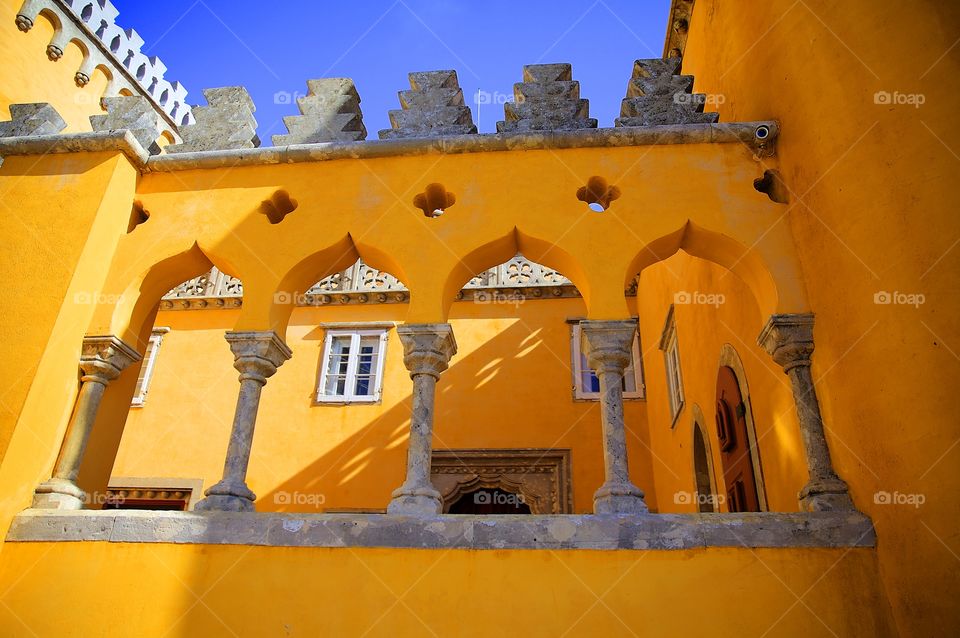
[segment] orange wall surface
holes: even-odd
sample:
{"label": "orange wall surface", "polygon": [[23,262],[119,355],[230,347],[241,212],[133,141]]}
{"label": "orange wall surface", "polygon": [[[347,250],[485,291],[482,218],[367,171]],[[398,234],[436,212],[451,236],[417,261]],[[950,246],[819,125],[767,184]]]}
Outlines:
{"label": "orange wall surface", "polygon": [[[402,345],[391,329],[386,349],[382,400],[376,404],[319,404],[314,401],[326,322],[402,321],[406,306],[392,305],[301,308],[295,311],[286,337],[294,356],[269,380],[262,395],[248,480],[258,497],[259,511],[312,511],[345,508],[383,509],[405,475],[412,383],[402,361]],[[592,493],[604,482],[598,401],[573,401],[570,365],[570,327],[565,320],[584,317],[584,306],[581,299],[551,299],[512,304],[455,303],[450,320],[459,349],[438,383],[434,438],[434,449],[487,448],[571,448],[575,511],[592,512]],[[232,310],[161,311],[155,325],[170,327],[161,345],[145,406],[130,410],[113,472],[113,476],[202,478],[206,487],[220,479],[239,383],[223,333],[231,328],[239,311]],[[649,460],[645,402],[632,399],[624,404],[633,481],[652,493],[653,475]],[[277,492],[317,495],[307,505],[284,504]],[[91,441],[92,456],[98,447]]]}
{"label": "orange wall surface", "polygon": [[[813,369],[836,469],[850,484],[855,504],[876,522],[881,572],[902,634],[919,637],[960,632],[960,581],[957,577],[960,518],[955,496],[960,490],[960,422],[957,418],[960,381],[960,325],[957,321],[960,223],[953,191],[960,172],[960,127],[955,123],[960,101],[955,85],[960,72],[960,7],[957,3],[830,1],[743,3],[696,0],[682,71],[696,76],[695,92],[725,96],[719,108],[721,122],[775,117],[782,125],[777,147],[781,173],[790,192],[789,211],[780,223],[789,224],[796,239],[811,305],[817,316]],[[874,303],[877,293],[923,295],[925,303]],[[923,496],[922,506],[886,502],[882,493]],[[894,103],[894,92],[913,97],[913,103]]]}
{"label": "orange wall surface", "polygon": [[758,636],[880,638],[895,636],[887,605],[879,594],[874,551],[867,549],[714,549],[695,551],[390,550],[348,549],[89,543],[8,543],[0,576],[0,588],[7,592],[0,608],[0,632],[5,636],[273,636],[646,636]]}

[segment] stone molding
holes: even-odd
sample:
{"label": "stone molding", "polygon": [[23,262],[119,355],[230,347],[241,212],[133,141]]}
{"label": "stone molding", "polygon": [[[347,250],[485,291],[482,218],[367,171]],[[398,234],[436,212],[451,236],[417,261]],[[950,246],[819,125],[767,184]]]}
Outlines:
{"label": "stone molding", "polygon": [[749,548],[868,548],[876,546],[876,536],[870,519],[857,512],[828,512],[717,514],[563,515],[441,515],[418,517],[383,514],[331,514],[139,511],[131,510],[46,511],[29,509],[14,517],[5,541],[10,542],[95,542],[350,548],[367,547],[424,549],[524,550],[694,550],[714,547]]}
{"label": "stone molding", "polygon": [[141,51],[144,41],[134,29],[122,29],[115,21],[119,13],[110,0],[83,1],[79,0],[25,0],[16,16],[17,27],[25,33],[32,28],[38,15],[43,14],[55,23],[55,33],[47,48],[47,56],[56,62],[61,56],[68,43],[75,40],[83,44],[84,59],[75,75],[75,82],[82,87],[88,83],[96,67],[103,66],[110,70],[112,76],[103,97],[117,96],[125,89],[148,100],[152,108],[163,120],[165,130],[177,137],[179,127],[193,122],[190,106],[186,102],[187,90],[176,81],[172,82],[165,79],[166,66],[157,56],[148,56]]}
{"label": "stone molding", "polygon": [[149,156],[128,131],[77,133],[0,138],[0,157],[114,151],[122,152],[141,173],[213,169],[248,166],[409,156],[583,148],[636,147],[657,145],[737,143],[757,147],[756,132],[760,126],[768,129],[766,140],[774,140],[779,133],[778,123],[771,120],[752,122],[678,125],[484,134],[430,138],[416,138],[295,145],[277,147],[200,151]]}
{"label": "stone molding", "polygon": [[570,449],[471,449],[437,450],[433,452],[431,466],[431,482],[440,493],[445,511],[464,494],[477,489],[504,489],[521,495],[533,514],[569,514],[573,512],[571,453]]}

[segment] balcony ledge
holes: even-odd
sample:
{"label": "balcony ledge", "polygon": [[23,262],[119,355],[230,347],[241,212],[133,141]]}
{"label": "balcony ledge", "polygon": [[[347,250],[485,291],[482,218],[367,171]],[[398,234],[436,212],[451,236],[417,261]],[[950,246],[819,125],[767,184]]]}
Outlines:
{"label": "balcony ledge", "polygon": [[859,512],[712,514],[581,515],[521,515],[499,516],[444,515],[426,519],[382,514],[345,514],[178,512],[119,510],[60,511],[28,509],[14,518],[6,542],[48,542],[99,541],[103,542],[320,547],[502,550],[507,549],[557,550],[562,549],[606,550],[685,550],[712,547],[777,548],[875,547],[876,539],[871,520]]}

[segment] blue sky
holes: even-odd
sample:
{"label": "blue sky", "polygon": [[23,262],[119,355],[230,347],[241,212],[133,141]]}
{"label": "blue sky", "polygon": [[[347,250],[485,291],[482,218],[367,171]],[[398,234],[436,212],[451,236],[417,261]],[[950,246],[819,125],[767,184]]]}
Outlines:
{"label": "blue sky", "polygon": [[597,118],[601,127],[614,125],[635,58],[661,57],[670,0],[615,0],[538,2],[389,0],[354,1],[172,0],[151,3],[141,0],[112,0],[120,12],[118,24],[136,29],[145,40],[144,53],[159,56],[168,67],[166,77],[186,85],[190,104],[204,103],[201,88],[242,84],[248,89],[257,107],[258,132],[263,145],[270,145],[270,135],[286,133],[281,117],[298,113],[295,102],[284,103],[285,99],[306,93],[306,79],[325,77],[352,77],[358,89],[369,139],[377,139],[377,130],[389,127],[387,110],[400,108],[396,91],[408,88],[407,72],[456,68],[465,99],[481,132],[494,132],[496,121],[503,118],[502,101],[520,79],[524,63],[572,62],[574,79],[581,82],[581,96],[589,99],[591,116]]}

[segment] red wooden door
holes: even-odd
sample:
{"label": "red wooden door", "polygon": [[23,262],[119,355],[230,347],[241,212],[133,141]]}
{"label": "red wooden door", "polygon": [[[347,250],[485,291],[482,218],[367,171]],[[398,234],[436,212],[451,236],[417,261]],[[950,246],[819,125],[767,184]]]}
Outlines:
{"label": "red wooden door", "polygon": [[716,419],[717,435],[720,449],[728,512],[748,512],[759,511],[759,501],[749,441],[747,434],[746,409],[736,376],[730,367],[724,366],[719,368],[717,384]]}

